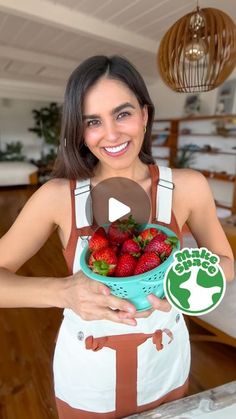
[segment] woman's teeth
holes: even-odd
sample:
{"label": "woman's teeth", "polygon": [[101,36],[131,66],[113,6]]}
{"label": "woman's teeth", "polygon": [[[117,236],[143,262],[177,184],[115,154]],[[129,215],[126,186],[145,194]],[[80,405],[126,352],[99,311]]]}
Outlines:
{"label": "woman's teeth", "polygon": [[119,146],[115,147],[104,147],[106,151],[110,152],[111,153],[116,153],[126,148],[128,144],[128,142],[124,143]]}

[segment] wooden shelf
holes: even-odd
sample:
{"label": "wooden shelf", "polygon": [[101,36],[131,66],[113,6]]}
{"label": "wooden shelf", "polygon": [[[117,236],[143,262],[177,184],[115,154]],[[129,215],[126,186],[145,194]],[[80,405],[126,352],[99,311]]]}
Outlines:
{"label": "wooden shelf", "polygon": [[179,122],[186,121],[190,121],[209,120],[219,120],[232,121],[236,119],[236,114],[228,114],[224,115],[203,115],[184,117],[174,118],[164,119],[166,118],[160,119],[154,119],[153,123],[164,122],[168,122],[175,121]]}
{"label": "wooden shelf", "polygon": [[236,139],[236,135],[232,136],[233,135],[225,135],[209,133],[188,133],[190,134],[179,133],[180,138],[181,137],[183,136],[190,137],[218,137],[226,139]]}
{"label": "wooden shelf", "polygon": [[208,120],[223,120],[228,121],[228,122],[236,119],[236,115],[232,114],[230,115],[226,114],[228,115],[217,115],[199,116],[185,117],[178,119],[181,121],[191,121]]}
{"label": "wooden shelf", "polygon": [[234,182],[236,179],[236,175],[232,174],[222,173],[218,172],[210,171],[207,170],[194,168],[194,170],[198,170],[200,172],[206,177],[213,179],[221,180],[226,181]]}
{"label": "wooden shelf", "polygon": [[[236,151],[234,152],[229,152],[218,150],[219,151],[209,150],[210,151],[204,150],[192,150],[190,149],[189,151],[196,153],[210,154],[217,155],[217,154],[222,155],[229,155],[236,156]],[[182,147],[180,148],[177,149],[179,150],[183,150],[184,148]]]}
{"label": "wooden shelf", "polygon": [[230,205],[223,204],[216,200],[215,201],[216,206],[224,209],[228,209],[231,210],[232,209]]}
{"label": "wooden shelf", "polygon": [[[212,143],[214,137],[216,142],[219,137],[223,140],[232,139],[236,139],[236,132],[233,130],[229,131],[228,135],[223,132],[222,133],[218,132],[201,133],[185,132],[181,133],[182,126],[179,125],[183,122],[190,123],[196,121],[209,121],[212,126],[209,131],[216,130],[213,126],[214,122],[219,121],[225,122],[225,124],[229,123],[236,124],[236,114],[218,115],[198,116],[174,118],[169,118],[155,119],[153,123],[165,123],[164,128],[157,127],[161,129],[155,129],[155,134],[153,134],[152,139],[156,139],[159,133],[167,136],[166,142],[162,144],[154,144],[151,146],[157,148],[162,147],[169,148],[169,157],[160,157],[155,156],[155,159],[164,159],[168,161],[169,167],[175,167],[176,156],[178,151],[184,146],[179,147],[179,137],[189,137],[195,138],[195,143],[199,140],[199,144],[202,145],[199,150],[190,150],[195,153],[212,155],[222,155],[222,169],[227,169],[227,160],[228,156],[236,157],[236,150],[224,151],[224,149],[220,150],[203,150],[202,139],[206,140],[208,136]],[[230,174],[195,168],[194,169],[199,171],[205,176],[210,179],[215,179],[234,183],[233,196],[231,208],[223,204],[217,203],[218,206],[229,209],[234,213],[236,213],[236,174]],[[230,171],[234,171],[234,167],[232,167]],[[166,130],[165,128],[168,123],[168,127]],[[194,131],[198,129],[194,127]]]}

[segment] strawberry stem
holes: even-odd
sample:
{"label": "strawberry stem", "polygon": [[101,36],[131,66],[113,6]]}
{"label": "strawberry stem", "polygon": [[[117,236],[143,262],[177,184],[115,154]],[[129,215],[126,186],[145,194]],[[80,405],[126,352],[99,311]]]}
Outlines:
{"label": "strawberry stem", "polygon": [[129,219],[120,220],[119,229],[123,232],[128,230],[129,229],[133,229],[137,230],[140,226],[135,220],[132,216],[132,214],[127,218]]}
{"label": "strawberry stem", "polygon": [[165,243],[171,244],[173,248],[174,245],[175,247],[178,241],[179,241],[177,237],[173,236],[169,237],[165,240]]}
{"label": "strawberry stem", "polygon": [[94,272],[99,274],[103,276],[107,276],[109,270],[109,266],[107,262],[103,261],[94,261],[93,264]]}

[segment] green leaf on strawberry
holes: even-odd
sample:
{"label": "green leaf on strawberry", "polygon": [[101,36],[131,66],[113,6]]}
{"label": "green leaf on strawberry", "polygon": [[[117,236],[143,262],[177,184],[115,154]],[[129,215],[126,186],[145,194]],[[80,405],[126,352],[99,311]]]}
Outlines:
{"label": "green leaf on strawberry", "polygon": [[113,270],[116,266],[117,265],[109,265],[107,262],[103,261],[94,261],[93,264],[93,271],[98,274],[103,276],[107,276],[109,272],[109,271]]}
{"label": "green leaf on strawberry", "polygon": [[121,244],[126,240],[131,237],[135,234],[139,227],[139,225],[134,219],[131,214],[128,218],[129,219],[117,220],[110,224],[109,228],[108,229],[108,238],[111,244]]}

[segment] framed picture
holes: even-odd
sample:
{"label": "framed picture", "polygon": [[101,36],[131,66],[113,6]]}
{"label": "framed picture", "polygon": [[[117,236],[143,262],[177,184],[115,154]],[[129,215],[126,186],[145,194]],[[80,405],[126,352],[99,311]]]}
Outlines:
{"label": "framed picture", "polygon": [[184,113],[186,116],[199,115],[200,113],[200,96],[196,94],[192,95],[190,95],[186,98],[184,106]]}
{"label": "framed picture", "polygon": [[219,115],[230,114],[233,112],[233,107],[235,98],[236,88],[236,79],[232,79],[227,81],[222,85],[218,88],[218,92],[215,111],[215,114]]}

